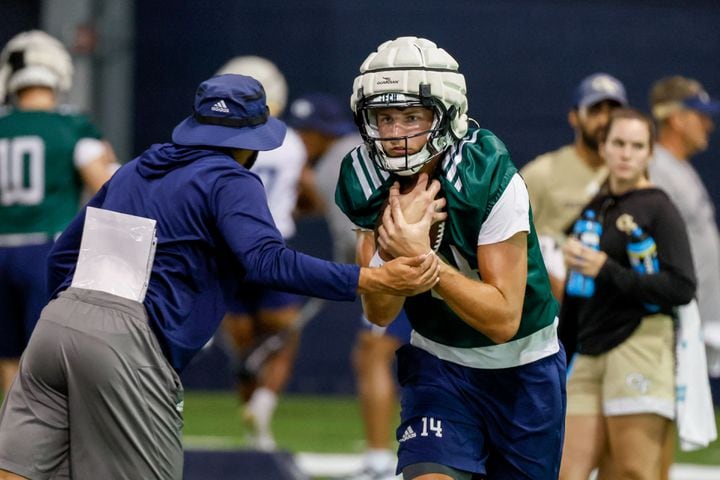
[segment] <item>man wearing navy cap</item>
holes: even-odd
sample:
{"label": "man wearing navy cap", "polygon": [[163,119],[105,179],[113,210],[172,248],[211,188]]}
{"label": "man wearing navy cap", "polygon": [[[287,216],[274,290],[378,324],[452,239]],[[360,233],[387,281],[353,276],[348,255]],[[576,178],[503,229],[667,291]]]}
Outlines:
{"label": "man wearing navy cap", "polygon": [[649,167],[650,179],[668,194],[679,210],[687,227],[698,283],[697,297],[707,348],[710,377],[720,377],[720,242],[713,203],[702,180],[690,162],[693,156],[707,149],[709,136],[714,127],[712,117],[720,113],[720,102],[711,98],[698,81],[681,76],[671,76],[659,80],[651,87],[650,102],[653,115],[658,124],[658,141],[655,147],[653,160]]}
{"label": "man wearing navy cap", "polygon": [[594,196],[607,175],[607,169],[598,149],[600,135],[607,126],[610,112],[615,108],[628,105],[625,88],[618,79],[605,73],[595,73],[583,79],[574,91],[571,108],[568,114],[568,121],[575,131],[574,143],[539,156],[519,170],[528,187],[535,225],[539,235],[547,270],[550,275],[554,294],[561,300],[565,273],[565,268],[558,245],[564,244],[566,228],[580,213],[580,209]]}
{"label": "man wearing navy cap", "polygon": [[[411,295],[428,290],[437,282],[439,268],[434,254],[399,259],[378,270],[323,261],[288,249],[271,218],[261,182],[249,169],[259,151],[277,148],[285,136],[285,124],[269,116],[264,92],[257,80],[240,75],[220,75],[202,83],[197,90],[192,114],[174,129],[171,143],[155,145],[121,168],[92,199],[58,239],[49,258],[49,283],[53,299],[44,309],[21,361],[20,371],[0,410],[0,479],[46,479],[70,472],[73,478],[181,479],[182,475],[182,388],[177,374],[212,336],[224,313],[223,296],[246,281],[313,296],[337,300],[353,300],[358,293],[375,292]],[[427,208],[418,237],[426,240],[433,212]]]}

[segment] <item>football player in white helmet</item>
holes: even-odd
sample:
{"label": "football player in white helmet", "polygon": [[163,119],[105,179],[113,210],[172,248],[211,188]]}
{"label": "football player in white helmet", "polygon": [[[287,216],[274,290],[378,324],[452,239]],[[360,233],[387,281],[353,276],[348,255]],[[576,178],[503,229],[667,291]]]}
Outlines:
{"label": "football player in white helmet", "polygon": [[0,54],[0,98],[8,103],[0,114],[0,272],[0,304],[4,305],[0,321],[0,386],[6,392],[17,370],[18,361],[47,297],[45,259],[54,239],[72,219],[79,206],[83,185],[95,193],[110,176],[108,165],[114,162],[114,154],[87,117],[59,107],[59,98],[71,88],[73,69],[71,57],[61,42],[41,30],[19,33],[7,43]]}
{"label": "football player in white helmet", "polygon": [[[557,337],[557,303],[553,298],[532,222],[527,190],[503,143],[491,132],[468,123],[465,80],[452,56],[431,41],[415,37],[401,37],[381,44],[362,64],[350,100],[364,143],[344,157],[335,202],[361,230],[358,249],[360,265],[377,266],[399,255],[434,251],[441,260],[440,283],[429,292],[409,297],[370,294],[363,296],[364,313],[373,324],[387,326],[404,309],[412,328],[409,342],[396,352],[402,399],[401,423],[395,434],[399,445],[396,473],[407,479],[558,478],[563,434],[565,402],[565,356]],[[445,222],[445,228],[431,229],[429,236],[414,225],[430,210],[444,209],[433,218]]]}
{"label": "football player in white helmet", "polygon": [[[447,52],[434,46],[433,42],[423,39],[416,39],[416,47],[398,46],[397,42],[391,47],[388,42],[378,48],[378,52],[371,54],[360,67],[361,75],[355,79],[351,101],[351,106],[369,153],[383,170],[405,176],[416,174],[424,164],[437,157],[456,140],[464,136],[468,128],[466,89],[464,77],[458,71],[458,64]],[[403,108],[420,107],[433,113],[430,127],[411,136],[383,137],[377,117],[378,109]],[[407,143],[418,137],[422,138],[424,145],[417,153],[397,155],[387,151],[383,143],[392,140],[402,140]],[[429,50],[433,55],[424,55]]]}
{"label": "football player in white helmet", "polygon": [[0,97],[14,96],[23,88],[44,86],[58,93],[66,93],[71,87],[73,68],[71,57],[63,45],[55,38],[42,31],[34,30],[21,33],[12,38],[6,45],[0,55]]}
{"label": "football player in white helmet", "polygon": [[[302,297],[268,288],[249,286],[229,300],[227,315],[223,321],[224,345],[231,358],[239,394],[244,404],[242,416],[250,430],[249,441],[256,448],[263,450],[274,450],[275,442],[270,426],[278,399],[290,378],[299,343],[300,331],[298,320],[303,302]],[[288,129],[284,142],[278,149],[259,153],[252,170],[263,180],[273,220],[286,240],[294,236],[296,228],[293,216],[298,194],[298,186],[307,155],[302,139],[294,130]],[[288,87],[284,76],[275,64],[266,58],[251,55],[231,58],[216,74],[234,73],[252,76],[264,86],[271,116],[279,117],[283,113],[287,100]]]}

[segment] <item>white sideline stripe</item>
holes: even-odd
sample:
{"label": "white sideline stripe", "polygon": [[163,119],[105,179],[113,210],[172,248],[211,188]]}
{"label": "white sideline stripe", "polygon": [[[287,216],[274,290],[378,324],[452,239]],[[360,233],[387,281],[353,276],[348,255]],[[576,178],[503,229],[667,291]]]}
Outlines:
{"label": "white sideline stripe", "polygon": [[676,464],[671,467],[670,476],[671,480],[716,480],[720,478],[720,467],[707,466],[687,464]]}
{"label": "white sideline stripe", "polygon": [[[346,454],[302,452],[296,452],[294,456],[298,468],[305,474],[309,476],[335,476],[348,475],[361,469],[363,454]],[[720,480],[720,466],[709,466],[689,464],[676,464],[671,467],[670,480]],[[196,436],[186,435],[183,440],[186,448],[198,450],[225,450],[242,448],[237,441],[230,437],[216,436]]]}
{"label": "white sideline stripe", "polygon": [[360,454],[327,454],[304,452],[299,452],[295,454],[295,460],[298,467],[303,473],[311,477],[320,476],[337,476],[348,475],[361,470],[363,463],[363,456]]}

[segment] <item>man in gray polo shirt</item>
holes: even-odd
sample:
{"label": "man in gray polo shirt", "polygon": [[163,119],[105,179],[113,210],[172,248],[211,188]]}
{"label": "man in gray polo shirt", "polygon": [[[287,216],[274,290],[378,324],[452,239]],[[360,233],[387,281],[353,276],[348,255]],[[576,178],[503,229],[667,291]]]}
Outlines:
{"label": "man in gray polo shirt", "polygon": [[658,139],[649,169],[651,180],[668,194],[679,210],[686,224],[690,241],[698,283],[697,295],[707,348],[709,373],[713,377],[720,377],[720,240],[712,201],[699,175],[690,162],[691,157],[707,149],[709,135],[714,127],[711,116],[720,113],[720,102],[711,99],[700,83],[693,79],[680,76],[671,76],[659,80],[651,87],[650,102],[653,116],[658,124]]}

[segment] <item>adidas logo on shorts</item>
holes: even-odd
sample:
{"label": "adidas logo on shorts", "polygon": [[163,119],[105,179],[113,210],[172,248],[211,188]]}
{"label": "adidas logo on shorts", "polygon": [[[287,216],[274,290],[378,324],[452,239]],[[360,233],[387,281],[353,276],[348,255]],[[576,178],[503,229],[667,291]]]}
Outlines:
{"label": "adidas logo on shorts", "polygon": [[417,436],[411,426],[408,426],[402,436],[399,440],[400,443],[404,442]]}
{"label": "adidas logo on shorts", "polygon": [[224,113],[228,113],[230,112],[224,101],[225,100],[220,100],[220,101],[214,104],[211,108],[212,111],[220,112]]}

